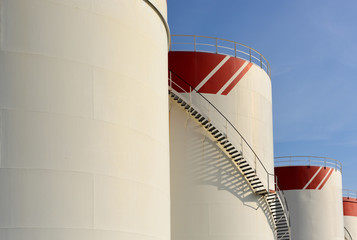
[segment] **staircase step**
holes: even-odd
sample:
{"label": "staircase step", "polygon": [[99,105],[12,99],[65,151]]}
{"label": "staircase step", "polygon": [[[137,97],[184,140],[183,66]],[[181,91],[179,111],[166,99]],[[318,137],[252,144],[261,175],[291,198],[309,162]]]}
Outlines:
{"label": "staircase step", "polygon": [[239,151],[235,149],[234,151],[229,152],[230,155],[231,153],[231,155],[239,152]]}
{"label": "staircase step", "polygon": [[228,148],[227,147],[226,151],[230,151],[236,148],[233,146]]}
{"label": "staircase step", "polygon": [[221,137],[218,139],[216,140],[220,142],[226,139],[226,137],[224,136],[222,137]]}
{"label": "staircase step", "polygon": [[214,135],[218,133],[219,131],[220,130],[216,130],[212,132],[212,135]]}

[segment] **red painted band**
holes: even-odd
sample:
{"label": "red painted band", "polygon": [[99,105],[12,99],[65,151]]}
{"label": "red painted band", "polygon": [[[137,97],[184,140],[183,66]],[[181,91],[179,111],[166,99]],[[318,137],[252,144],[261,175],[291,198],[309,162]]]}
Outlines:
{"label": "red painted band", "polygon": [[[220,91],[224,91],[221,95],[226,95],[235,87],[238,82],[248,71],[252,65],[250,62],[237,77],[230,83],[226,89],[222,89],[227,82],[233,77],[246,61],[235,57],[230,57],[227,62],[222,61],[228,56],[225,55],[199,52],[177,51],[171,51],[169,54],[169,69],[175,73],[171,77],[174,84],[171,85],[177,92],[189,92],[193,90],[183,81],[180,78],[184,80],[194,88],[197,89],[197,86],[202,86],[199,90],[200,93],[205,93],[216,94]],[[207,81],[203,85],[203,80]],[[175,74],[176,74],[180,77],[176,77]],[[220,68],[216,69],[218,65]]]}
{"label": "red painted band", "polygon": [[353,216],[357,217],[357,199],[353,198],[351,198],[343,197],[343,208],[344,216]]}
{"label": "red painted band", "polygon": [[323,182],[319,188],[320,191],[324,186],[330,177],[333,171],[333,169],[331,169],[329,173],[328,174],[328,175]]}
{"label": "red painted band", "polygon": [[[231,57],[211,78],[206,82],[200,90],[200,92],[215,94],[219,93],[218,92],[229,80],[239,69],[244,63],[245,61],[240,59],[236,59]],[[241,60],[239,61],[236,60]]]}
{"label": "red painted band", "polygon": [[239,75],[234,80],[222,93],[223,95],[227,95],[236,85],[248,71],[251,67],[254,64],[250,63],[249,63]]}
{"label": "red painted band", "polygon": [[326,183],[330,177],[333,171],[333,169],[329,172],[330,168],[326,167],[310,166],[288,166],[284,167],[275,167],[275,174],[277,177],[279,182],[278,183],[280,190],[292,190],[313,189],[317,189],[317,188],[321,189]]}

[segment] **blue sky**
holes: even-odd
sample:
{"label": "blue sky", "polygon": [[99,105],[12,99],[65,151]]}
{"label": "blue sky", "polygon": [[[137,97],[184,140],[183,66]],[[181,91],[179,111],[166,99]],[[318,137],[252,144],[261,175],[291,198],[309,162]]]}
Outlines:
{"label": "blue sky", "polygon": [[232,40],[248,45],[262,53],[270,63],[272,70],[273,100],[274,132],[274,146],[275,156],[292,155],[310,155],[323,156],[338,159],[343,163],[343,188],[357,189],[357,76],[357,1],[353,0],[280,0],[266,1],[260,0],[252,1],[230,0],[168,0],[168,15],[171,34],[191,34],[216,37]]}

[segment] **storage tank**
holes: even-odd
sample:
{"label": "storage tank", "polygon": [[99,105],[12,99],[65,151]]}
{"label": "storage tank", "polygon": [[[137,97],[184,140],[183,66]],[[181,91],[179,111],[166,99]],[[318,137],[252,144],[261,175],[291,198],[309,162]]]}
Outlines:
{"label": "storage tank", "polygon": [[269,190],[274,191],[271,86],[269,65],[261,54],[250,48],[237,43],[216,38],[175,35],[172,39],[172,46],[169,55],[169,83],[171,92],[170,113],[171,196],[172,240],[227,239],[274,239],[275,224],[267,198]]}
{"label": "storage tank", "polygon": [[166,0],[97,0],[0,0],[0,181],[0,240],[35,240],[142,239],[170,239],[169,140],[167,86],[167,58],[169,34],[166,19]]}
{"label": "storage tank", "polygon": [[275,174],[279,180],[278,184],[279,188],[283,191],[286,198],[290,213],[291,229],[292,240],[322,240],[344,240],[344,234],[342,204],[342,179],[341,175],[342,167],[341,163],[337,160],[323,157],[307,156],[290,156],[286,157],[279,157],[275,158]]}
{"label": "storage tank", "polygon": [[344,221],[345,235],[345,239],[349,240],[352,239],[357,239],[357,191],[355,190],[350,190],[344,189],[343,192],[343,211]]}

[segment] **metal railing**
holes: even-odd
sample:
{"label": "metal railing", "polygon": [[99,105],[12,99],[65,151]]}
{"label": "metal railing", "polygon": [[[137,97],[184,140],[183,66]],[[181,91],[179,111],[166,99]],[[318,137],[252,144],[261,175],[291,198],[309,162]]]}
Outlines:
{"label": "metal railing", "polygon": [[344,227],[344,239],[347,240],[353,240],[353,239],[350,233],[346,227]]}
{"label": "metal railing", "polygon": [[[290,237],[291,235],[291,230],[290,225],[291,227],[290,220],[290,214],[288,204],[286,198],[284,194],[284,191],[279,188],[279,181],[277,176],[275,176],[275,190],[282,204],[282,206],[286,216],[286,220],[288,223],[288,231],[280,238],[282,239],[289,233]],[[279,220],[277,220],[276,224],[280,223],[279,222]]]}
{"label": "metal railing", "polygon": [[319,166],[333,168],[342,172],[342,166],[341,162],[335,159],[325,157],[311,156],[282,156],[278,157],[275,157],[275,167],[288,166]]}
{"label": "metal railing", "polygon": [[357,190],[343,189],[342,192],[343,197],[349,198],[353,198],[357,200]]}
{"label": "metal railing", "polygon": [[170,51],[189,51],[206,52],[220,54],[228,55],[246,60],[259,66],[271,77],[271,70],[270,65],[266,58],[262,54],[256,50],[246,45],[233,41],[220,38],[211,37],[194,35],[171,35],[171,40]]}
{"label": "metal railing", "polygon": [[[269,173],[259,157],[247,141],[237,129],[219,109],[193,87],[183,79],[175,73],[169,70],[169,90],[180,95],[180,97],[196,109],[199,109],[201,114],[206,117],[209,121],[214,120],[215,127],[223,133],[224,133],[226,138],[235,146],[240,146],[242,154],[247,161],[254,170],[256,174],[260,177],[261,181],[269,193],[270,187],[274,188],[274,174]],[[175,82],[174,77],[179,83]],[[268,184],[264,184],[265,181]]]}

